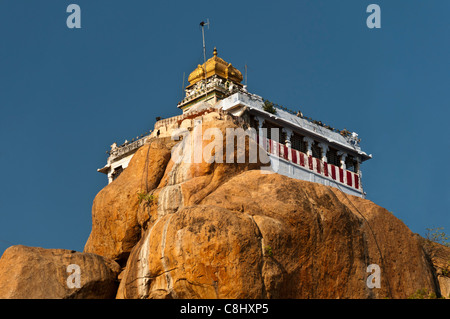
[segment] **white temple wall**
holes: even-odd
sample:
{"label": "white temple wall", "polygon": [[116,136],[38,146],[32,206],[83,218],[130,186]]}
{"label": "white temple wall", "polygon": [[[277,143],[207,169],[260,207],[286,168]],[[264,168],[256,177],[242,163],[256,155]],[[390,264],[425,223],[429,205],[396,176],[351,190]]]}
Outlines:
{"label": "white temple wall", "polygon": [[271,165],[276,173],[293,178],[308,181],[322,184],[322,185],[334,187],[348,194],[360,197],[365,198],[364,192],[348,186],[342,183],[340,183],[322,175],[310,170],[307,168],[296,165],[277,156],[272,154],[268,154],[271,161]]}
{"label": "white temple wall", "polygon": [[115,169],[121,166],[122,166],[123,169],[127,168],[128,165],[130,161],[134,154],[134,153],[111,163],[111,167],[108,173],[108,181],[110,184],[113,180],[113,179],[112,175]]}

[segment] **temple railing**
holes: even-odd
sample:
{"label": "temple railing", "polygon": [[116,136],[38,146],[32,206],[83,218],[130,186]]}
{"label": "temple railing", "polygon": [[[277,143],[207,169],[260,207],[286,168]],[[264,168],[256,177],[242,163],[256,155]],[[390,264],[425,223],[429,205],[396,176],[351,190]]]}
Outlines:
{"label": "temple railing", "polygon": [[163,126],[168,126],[166,125],[172,124],[180,120],[184,119],[185,115],[186,114],[182,114],[180,115],[171,117],[166,119],[162,119],[157,121],[154,126],[154,130],[156,130]]}
{"label": "temple railing", "polygon": [[359,174],[353,172],[325,162],[318,158],[313,157],[302,152],[289,147],[282,143],[277,142],[267,138],[261,138],[261,136],[257,136],[257,143],[268,153],[282,159],[299,166],[305,169],[320,175],[333,181],[355,189],[362,192],[362,189]]}
{"label": "temple railing", "polygon": [[134,151],[143,145],[147,136],[145,136],[131,143],[121,146],[115,148],[110,151],[110,160],[113,160],[121,157],[130,153]]}

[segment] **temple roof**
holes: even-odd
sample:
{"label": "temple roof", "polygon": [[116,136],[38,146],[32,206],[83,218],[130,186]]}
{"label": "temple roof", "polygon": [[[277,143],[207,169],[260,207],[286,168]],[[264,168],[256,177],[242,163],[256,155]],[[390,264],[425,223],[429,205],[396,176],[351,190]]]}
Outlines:
{"label": "temple roof", "polygon": [[[232,66],[232,64],[225,61],[221,58],[217,56],[217,49],[214,47],[213,56],[209,59],[202,65],[198,65],[196,69],[189,75],[188,80],[190,83],[187,88],[204,79],[216,75],[222,78],[233,82],[237,84],[242,85],[240,83],[243,79],[242,73],[239,70]],[[205,69],[206,71],[206,78],[205,75]]]}

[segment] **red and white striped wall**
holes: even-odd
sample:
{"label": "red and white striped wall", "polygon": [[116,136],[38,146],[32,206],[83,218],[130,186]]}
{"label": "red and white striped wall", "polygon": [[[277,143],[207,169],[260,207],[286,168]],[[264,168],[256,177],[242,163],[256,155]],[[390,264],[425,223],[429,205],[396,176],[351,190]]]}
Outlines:
{"label": "red and white striped wall", "polygon": [[262,139],[257,135],[257,141],[261,146],[264,149],[269,153],[313,172],[329,179],[360,191],[362,191],[359,175],[353,172],[341,168],[323,161],[321,159],[315,158],[297,150],[290,148],[284,144],[268,139]]}

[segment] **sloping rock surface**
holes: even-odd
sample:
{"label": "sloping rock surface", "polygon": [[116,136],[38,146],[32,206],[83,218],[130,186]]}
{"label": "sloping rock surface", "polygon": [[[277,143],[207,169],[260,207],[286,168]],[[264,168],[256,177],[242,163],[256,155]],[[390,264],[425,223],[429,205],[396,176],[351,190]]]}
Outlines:
{"label": "sloping rock surface", "polygon": [[[437,290],[431,265],[424,252],[420,241],[402,222],[386,210],[366,200],[346,195],[337,190],[317,184],[287,178],[278,174],[264,175],[255,170],[241,173],[219,187],[195,205],[185,206],[156,220],[145,232],[142,238],[132,251],[118,291],[118,298],[406,298],[420,289]],[[373,263],[380,267],[381,288],[369,288],[367,267]]]}

